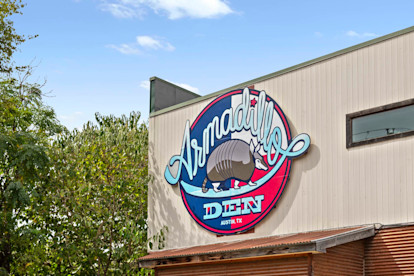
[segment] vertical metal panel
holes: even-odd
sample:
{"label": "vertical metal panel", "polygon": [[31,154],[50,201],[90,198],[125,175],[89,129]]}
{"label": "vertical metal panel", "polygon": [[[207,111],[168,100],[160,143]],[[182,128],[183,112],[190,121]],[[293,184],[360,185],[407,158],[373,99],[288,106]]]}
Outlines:
{"label": "vertical metal panel", "polygon": [[[414,138],[410,137],[347,150],[345,146],[345,114],[394,102],[414,98],[414,82],[407,77],[407,71],[414,75],[413,33],[386,42],[378,44],[284,75],[256,84],[255,88],[266,90],[280,105],[287,115],[296,133],[305,132],[311,135],[312,145],[308,154],[293,164],[293,171],[283,198],[278,204],[287,207],[276,209],[277,217],[270,223],[256,228],[256,234],[273,224],[278,226],[276,233],[286,233],[298,231],[314,230],[378,222],[386,224],[414,221],[414,202],[407,196],[413,194],[413,172],[409,168],[413,167],[413,153]],[[284,84],[288,77],[296,84],[295,89]]]}
{"label": "vertical metal panel", "polygon": [[358,276],[363,275],[364,267],[364,241],[357,241],[353,242],[328,249],[326,254],[313,255],[313,262],[312,267],[313,271],[313,275],[317,276],[330,275],[353,275]]}
{"label": "vertical metal panel", "polygon": [[177,267],[173,268],[157,269],[157,275],[162,276],[166,275],[171,276],[188,276],[192,275],[203,276],[207,276],[211,275],[216,276],[221,275],[232,276],[247,275],[245,276],[258,275],[272,275],[285,276],[283,275],[298,276],[309,275],[308,270],[308,257],[301,257],[299,258],[293,258],[277,259],[262,261],[241,262],[224,264],[217,264]]}
{"label": "vertical metal panel", "polygon": [[255,90],[265,90],[281,106],[289,121],[293,134],[307,133],[311,136],[312,144],[308,153],[293,162],[290,179],[284,192],[276,207],[255,229],[252,234],[219,237],[201,228],[187,213],[179,193],[179,187],[172,187],[165,181],[163,176],[166,164],[171,156],[179,153],[186,119],[192,123],[198,114],[212,99],[206,100],[150,118],[150,170],[154,177],[149,189],[149,214],[150,236],[156,233],[164,226],[168,226],[166,249],[178,248],[266,236],[335,228],[372,223],[392,224],[414,221],[414,184],[414,169],[414,140],[413,136],[350,149],[346,149],[345,114],[408,99],[414,97],[414,33],[409,33],[380,43],[364,48],[255,84]]}
{"label": "vertical metal panel", "polygon": [[365,253],[366,255],[365,268],[366,275],[414,275],[414,226],[409,227],[393,228],[381,230],[374,237],[367,240]]}

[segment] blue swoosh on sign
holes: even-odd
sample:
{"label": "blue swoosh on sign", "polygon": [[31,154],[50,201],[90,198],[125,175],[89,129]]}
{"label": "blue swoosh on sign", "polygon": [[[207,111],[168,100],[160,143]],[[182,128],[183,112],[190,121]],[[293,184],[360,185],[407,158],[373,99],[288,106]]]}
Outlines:
{"label": "blue swoosh on sign", "polygon": [[205,194],[199,186],[195,186],[187,183],[181,180],[181,184],[186,193],[194,196],[206,198],[218,198],[238,196],[251,192],[257,189],[266,183],[272,177],[273,177],[280,168],[286,158],[286,154],[279,159],[277,163],[268,174],[267,174],[255,182],[255,186],[246,185],[242,186],[238,189],[233,189],[233,188],[224,191],[216,192],[212,189],[209,189]]}
{"label": "blue swoosh on sign", "polygon": [[[306,152],[310,145],[310,137],[306,134],[300,134],[294,138],[289,145],[287,151],[283,150],[281,155],[275,166],[265,175],[261,178],[255,181],[255,186],[248,185],[242,186],[238,189],[231,189],[224,191],[216,192],[210,188],[205,194],[202,190],[201,187],[192,185],[180,180],[181,185],[187,194],[198,197],[209,198],[220,198],[238,196],[251,192],[257,189],[269,181],[276,173],[280,168],[284,162],[287,157],[296,157],[301,155]],[[294,149],[299,142],[303,142],[298,149]]]}

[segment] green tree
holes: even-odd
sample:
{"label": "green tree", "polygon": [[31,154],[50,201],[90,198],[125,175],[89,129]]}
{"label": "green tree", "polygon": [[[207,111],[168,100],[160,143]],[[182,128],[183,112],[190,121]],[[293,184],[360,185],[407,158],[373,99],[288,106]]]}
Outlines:
{"label": "green tree", "polygon": [[0,272],[11,271],[13,263],[21,257],[23,252],[27,251],[31,244],[41,241],[41,234],[32,223],[29,210],[33,207],[49,178],[49,168],[48,147],[53,136],[62,130],[53,110],[42,102],[42,94],[39,86],[22,83],[14,79],[0,80],[0,207]]}
{"label": "green tree", "polygon": [[54,151],[52,155],[53,169],[50,176],[54,183],[48,186],[41,209],[37,209],[38,215],[35,219],[39,225],[46,227],[51,234],[46,248],[48,259],[46,263],[26,268],[26,273],[100,275],[133,275],[141,273],[136,260],[146,253],[147,237],[147,228],[146,223],[147,213],[148,153],[148,130],[146,124],[139,124],[140,114],[134,112],[127,116],[118,117],[96,115],[97,124],[87,123],[80,132],[75,130],[56,139],[54,143]]}
{"label": "green tree", "polygon": [[[12,57],[18,46],[26,40],[32,38],[17,34],[9,17],[20,13],[24,6],[20,0],[1,0],[0,5],[0,76],[0,111],[0,275],[63,275],[73,274],[90,275],[125,274],[132,275],[149,273],[139,269],[137,259],[146,253],[147,237],[147,219],[148,147],[148,130],[146,124],[139,124],[140,113],[131,113],[129,117],[96,116],[97,124],[89,123],[80,131],[68,132],[60,125],[53,110],[44,104],[40,85],[26,83],[26,78],[30,73],[30,67],[13,67]],[[16,68],[20,71],[29,69],[22,82],[10,77]],[[158,244],[162,244],[162,233],[157,238]]]}
{"label": "green tree", "polygon": [[21,14],[21,10],[24,6],[21,0],[1,0],[0,3],[0,73],[9,73],[12,71],[12,67],[10,63],[13,54],[17,49],[18,45],[19,45],[28,39],[30,39],[36,36],[25,37],[24,35],[17,34],[12,21],[9,19],[11,15]]}

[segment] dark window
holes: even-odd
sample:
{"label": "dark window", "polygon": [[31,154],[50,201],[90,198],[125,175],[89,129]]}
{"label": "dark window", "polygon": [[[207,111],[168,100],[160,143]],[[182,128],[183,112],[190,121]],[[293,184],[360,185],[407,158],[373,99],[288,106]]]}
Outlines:
{"label": "dark window", "polygon": [[349,114],[346,115],[347,141],[347,148],[397,138],[414,135],[414,99],[404,101],[370,109]]}

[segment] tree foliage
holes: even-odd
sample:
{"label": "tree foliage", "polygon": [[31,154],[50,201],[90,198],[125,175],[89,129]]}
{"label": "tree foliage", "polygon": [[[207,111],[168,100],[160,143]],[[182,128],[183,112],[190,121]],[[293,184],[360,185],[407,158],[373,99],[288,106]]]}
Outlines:
{"label": "tree foliage", "polygon": [[53,169],[50,177],[53,181],[53,185],[49,185],[36,219],[37,223],[43,228],[47,228],[50,234],[46,248],[48,256],[46,263],[35,266],[25,272],[50,274],[113,275],[140,274],[137,259],[146,253],[147,237],[146,220],[147,216],[148,150],[148,130],[146,124],[139,124],[140,114],[134,112],[129,115],[120,117],[96,115],[97,124],[87,123],[81,131],[75,130],[60,137],[54,142],[52,155]]}
{"label": "tree foliage", "polygon": [[32,203],[39,195],[43,186],[49,181],[49,166],[48,149],[51,137],[63,129],[57,121],[54,110],[43,104],[41,91],[39,86],[22,83],[14,79],[0,80],[0,104],[1,108],[0,115],[0,267],[0,271],[10,271],[12,262],[20,258],[22,252],[26,251],[29,245],[28,240],[38,240],[37,229],[33,227],[30,216],[27,210],[32,207]]}
{"label": "tree foliage", "polygon": [[[19,80],[13,78],[12,56],[19,44],[23,43],[27,38],[16,33],[9,16],[21,13],[23,6],[21,0],[1,0],[0,8],[0,275],[114,275],[147,275],[149,271],[139,269],[137,259],[146,253],[147,243],[147,225],[148,141],[148,125],[139,123],[140,114],[134,112],[127,116],[116,117],[96,115],[97,124],[89,123],[80,131],[69,132],[59,123],[53,109],[44,104],[40,85],[27,83],[26,79],[30,74],[30,67],[24,67],[29,71]],[[157,237],[158,244],[162,244],[163,236],[161,232]]]}
{"label": "tree foliage", "polygon": [[9,74],[12,70],[10,63],[13,54],[17,49],[18,45],[19,45],[28,39],[35,37],[36,36],[32,36],[26,37],[17,33],[14,27],[13,21],[9,20],[12,15],[21,14],[21,10],[24,6],[21,0],[2,0],[0,3],[0,72],[3,73],[8,72]]}

